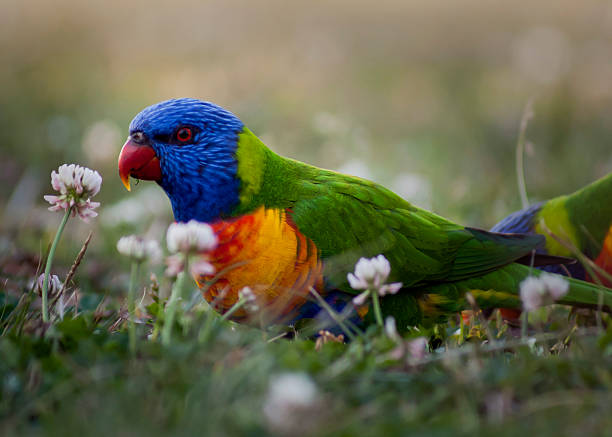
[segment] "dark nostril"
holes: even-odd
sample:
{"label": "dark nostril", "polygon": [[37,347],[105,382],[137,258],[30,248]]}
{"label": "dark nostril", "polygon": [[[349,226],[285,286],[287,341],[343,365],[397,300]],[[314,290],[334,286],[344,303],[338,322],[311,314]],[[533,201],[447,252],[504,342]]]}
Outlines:
{"label": "dark nostril", "polygon": [[145,144],[146,142],[146,137],[144,133],[140,132],[135,132],[130,135],[131,141],[137,144]]}

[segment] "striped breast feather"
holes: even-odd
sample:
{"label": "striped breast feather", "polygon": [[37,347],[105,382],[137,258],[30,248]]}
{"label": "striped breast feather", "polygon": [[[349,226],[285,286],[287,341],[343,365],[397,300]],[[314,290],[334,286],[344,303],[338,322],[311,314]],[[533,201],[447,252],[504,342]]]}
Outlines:
{"label": "striped breast feather", "polygon": [[[249,286],[257,297],[258,303],[262,310],[261,316],[271,322],[277,322],[283,319],[289,319],[306,302],[310,287],[320,288],[322,277],[322,269],[316,246],[298,230],[289,218],[286,211],[261,207],[253,213],[230,219],[216,222],[212,226],[219,240],[218,247],[207,257],[215,268],[217,274],[197,277],[198,284],[202,287],[205,299],[216,306],[221,312],[225,312],[238,301],[240,289]],[[250,315],[241,310],[234,314],[234,318],[243,320]]]}

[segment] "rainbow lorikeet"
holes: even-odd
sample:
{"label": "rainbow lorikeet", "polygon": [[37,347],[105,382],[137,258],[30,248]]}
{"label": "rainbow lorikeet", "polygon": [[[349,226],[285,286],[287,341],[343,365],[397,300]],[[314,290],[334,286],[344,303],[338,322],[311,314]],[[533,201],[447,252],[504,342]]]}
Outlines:
{"label": "rainbow lorikeet", "polygon": [[[198,277],[207,301],[216,301],[221,312],[227,311],[238,299],[239,290],[249,285],[257,296],[267,322],[289,321],[311,316],[313,305],[308,296],[311,286],[337,306],[351,306],[351,298],[360,293],[350,288],[347,277],[360,258],[384,254],[391,264],[390,282],[400,282],[404,285],[397,294],[384,296],[381,301],[383,314],[395,316],[399,328],[413,326],[428,320],[439,320],[466,308],[465,293],[470,290],[481,307],[520,307],[519,285],[533,270],[517,262],[531,262],[532,252],[545,238],[538,235],[503,235],[461,226],[431,212],[418,208],[376,183],[318,168],[277,155],[268,148],[233,114],[214,104],[193,99],[176,99],[158,103],[143,110],[131,122],[129,136],[119,156],[119,174],[129,190],[129,177],[156,181],[169,197],[176,220],[183,222],[193,219],[211,224],[219,239],[218,248],[206,255],[218,272],[212,277]],[[567,304],[593,306],[597,304],[599,288],[582,281],[570,279],[570,291],[560,302]],[[356,308],[361,320],[368,324],[373,318],[367,307]],[[612,308],[612,290],[604,290],[604,304]],[[238,318],[247,316],[236,312]]]}
{"label": "rainbow lorikeet", "polygon": [[[521,233],[545,236],[545,243],[537,249],[538,253],[571,257],[575,257],[575,249],[585,255],[604,271],[612,275],[612,173],[571,194],[560,196],[546,201],[537,203],[529,207],[511,214],[495,225],[490,231],[508,233]],[[596,272],[588,273],[580,262],[565,266],[553,265],[540,267],[545,270],[593,282],[599,281],[608,287],[612,286],[612,281]],[[598,275],[597,281],[591,274]],[[562,244],[559,239],[567,243]]]}

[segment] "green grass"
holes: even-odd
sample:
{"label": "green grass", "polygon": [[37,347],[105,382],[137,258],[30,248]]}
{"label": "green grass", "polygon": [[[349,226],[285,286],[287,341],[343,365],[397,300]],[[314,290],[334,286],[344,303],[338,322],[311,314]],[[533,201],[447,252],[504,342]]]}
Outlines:
{"label": "green grass", "polygon": [[[470,329],[451,323],[413,332],[409,336],[427,336],[430,352],[421,359],[398,353],[398,344],[373,326],[360,338],[347,344],[330,342],[315,350],[315,341],[298,332],[294,338],[278,338],[277,331],[264,331],[223,321],[202,302],[179,312],[170,346],[163,347],[154,327],[163,322],[162,308],[157,297],[141,312],[152,317],[137,325],[138,344],[136,356],[130,353],[123,295],[107,296],[103,301],[98,293],[82,292],[77,317],[69,306],[65,319],[46,326],[40,319],[39,299],[22,282],[22,299],[7,290],[2,295],[0,350],[0,414],[2,435],[271,435],[515,435],[524,432],[552,435],[603,434],[612,424],[609,410],[612,405],[612,331],[597,333],[589,313],[571,314],[563,307],[546,308],[532,315],[532,340],[522,341],[494,317],[488,324],[496,340],[488,343],[484,327],[474,319]],[[279,429],[264,413],[271,383],[288,371],[309,374],[320,393],[315,404],[289,411],[290,424]],[[212,329],[206,338],[200,334],[212,320]],[[19,284],[21,278],[15,275],[9,279]]]}

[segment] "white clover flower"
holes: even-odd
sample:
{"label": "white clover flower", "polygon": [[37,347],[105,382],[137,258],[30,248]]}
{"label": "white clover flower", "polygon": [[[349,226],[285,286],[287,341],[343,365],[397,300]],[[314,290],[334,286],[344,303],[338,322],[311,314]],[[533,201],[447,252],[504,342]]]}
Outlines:
{"label": "white clover flower", "polygon": [[180,252],[184,253],[203,252],[213,250],[217,244],[217,238],[212,229],[208,224],[198,222],[195,220],[191,220],[187,223],[172,223],[168,228],[166,236],[168,248],[172,253]]}
{"label": "white clover flower", "polygon": [[319,392],[317,387],[310,377],[304,373],[286,373],[278,376],[270,381],[269,386],[268,393],[264,403],[263,412],[270,426],[284,433],[290,433],[296,431],[301,427],[308,426],[308,422],[312,422],[314,416],[313,412],[315,411],[320,400]]}
{"label": "white clover flower", "polygon": [[208,276],[215,273],[215,267],[202,256],[198,256],[204,252],[208,252],[214,249],[217,244],[217,238],[211,227],[207,224],[192,220],[187,223],[172,223],[168,228],[166,238],[169,251],[175,254],[166,259],[167,266],[166,275],[173,277],[184,270],[184,265],[188,258],[192,256],[195,258],[190,267],[190,271],[193,276]]}
{"label": "white clover flower", "polygon": [[[57,295],[61,290],[63,284],[62,283],[57,275],[49,275],[48,286],[48,295],[53,296]],[[42,294],[43,287],[45,275],[43,272],[38,278],[36,282],[36,290],[38,294]]]}
{"label": "white clover flower", "polygon": [[542,306],[546,290],[543,283],[536,277],[530,276],[521,282],[520,287],[520,298],[523,304],[524,311],[532,311]]}
{"label": "white clover flower", "polygon": [[393,283],[387,284],[385,283],[391,271],[391,267],[389,261],[381,254],[376,257],[368,259],[366,258],[360,258],[356,264],[354,273],[348,273],[347,278],[350,286],[355,290],[366,290],[353,299],[353,304],[359,306],[363,305],[371,292],[375,292],[381,296],[388,294],[396,294],[402,287],[402,283]]}
{"label": "white clover flower", "polygon": [[306,373],[285,373],[276,377],[270,382],[267,403],[277,405],[275,406],[284,405],[302,407],[312,405],[317,399],[318,395],[318,391],[317,387],[311,378]]}
{"label": "white clover flower", "polygon": [[538,277],[530,276],[520,283],[520,297],[523,304],[523,308],[527,311],[532,311],[544,305],[552,303],[566,295],[569,290],[569,282],[561,276],[548,273],[543,273]]}
{"label": "white clover flower", "polygon": [[259,310],[259,306],[257,304],[257,300],[256,296],[250,287],[243,287],[239,292],[239,299],[245,301],[244,307],[247,312],[255,312]]}
{"label": "white clover flower", "polygon": [[539,278],[550,295],[554,300],[559,300],[568,293],[569,289],[569,282],[564,278],[558,275],[547,273],[542,273]]}
{"label": "white clover flower", "polygon": [[120,254],[130,257],[139,262],[149,259],[153,262],[158,262],[162,256],[162,251],[158,242],[154,240],[145,239],[141,237],[133,235],[125,236],[120,238],[117,243],[117,249]]}
{"label": "white clover flower", "polygon": [[57,171],[52,171],[51,176],[51,183],[53,188],[60,193],[58,195],[45,195],[44,199],[52,205],[48,210],[52,211],[67,210],[71,207],[73,216],[78,214],[85,222],[98,215],[94,210],[100,205],[99,202],[92,202],[91,197],[95,196],[100,190],[102,178],[98,172],[75,164],[62,164]]}
{"label": "white clover flower", "polygon": [[376,257],[368,259],[366,258],[360,258],[355,266],[355,272],[347,274],[347,278],[352,288],[358,290],[364,290],[370,288],[379,288],[386,280],[390,272],[390,262],[381,254]]}

